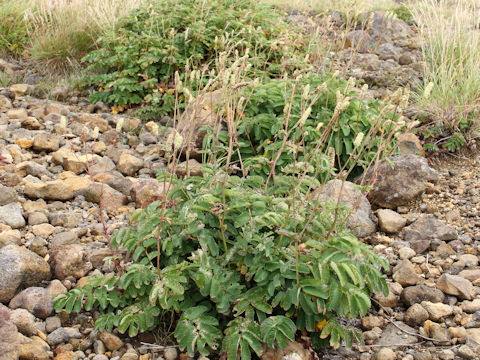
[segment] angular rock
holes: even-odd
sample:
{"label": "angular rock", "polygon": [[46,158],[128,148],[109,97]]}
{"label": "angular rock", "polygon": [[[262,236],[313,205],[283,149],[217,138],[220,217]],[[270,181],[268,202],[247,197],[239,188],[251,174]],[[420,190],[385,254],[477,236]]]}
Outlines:
{"label": "angular rock", "polygon": [[461,277],[456,275],[452,275],[444,273],[437,281],[436,285],[438,289],[449,295],[457,296],[461,299],[467,300],[471,300],[476,297],[476,292],[475,288],[470,281]]}
{"label": "angular rock", "polygon": [[47,289],[39,287],[31,287],[22,291],[18,294],[10,301],[9,306],[10,308],[15,309],[22,308],[27,310],[37,317],[42,319],[46,319],[53,311],[53,302],[49,292]]}
{"label": "angular rock", "polygon": [[47,223],[45,223],[41,224],[32,226],[32,232],[37,236],[43,237],[47,237],[51,235],[55,230],[55,227]]}
{"label": "angular rock", "polygon": [[320,190],[318,196],[318,200],[321,202],[330,202],[336,205],[340,194],[340,202],[348,207],[352,212],[347,219],[346,226],[358,237],[366,237],[376,231],[376,224],[372,221],[373,215],[370,204],[360,191],[355,186],[353,183],[347,181],[343,182],[340,180],[331,180],[324,185]]}
{"label": "angular rock", "polygon": [[380,230],[386,233],[396,233],[400,231],[406,224],[407,220],[403,217],[394,211],[389,209],[381,209],[377,211],[377,215],[379,223]]}
{"label": "angular rock", "polygon": [[[408,333],[400,332],[399,330],[394,324],[387,325],[378,341],[375,343],[379,345],[390,346],[395,345],[399,343],[404,344],[412,344],[418,342],[418,338],[416,336],[407,334]],[[418,333],[416,330],[403,323],[399,321],[396,321],[395,324],[402,329],[403,329],[412,334]]]}
{"label": "angular rock", "polygon": [[4,223],[8,225],[12,228],[15,229],[19,228],[24,227],[26,223],[24,218],[22,214],[22,208],[16,203],[11,203],[7,205],[0,206],[0,223]]}
{"label": "angular rock", "polygon": [[75,154],[68,149],[62,148],[53,155],[53,159],[56,164],[61,165],[66,171],[70,171],[78,175],[83,172],[88,168],[101,160],[100,156],[96,155],[87,154],[79,155]]}
{"label": "angular rock", "polygon": [[50,358],[49,351],[50,353],[50,346],[38,336],[33,336],[29,338],[24,338],[20,346],[19,353],[20,351],[19,358],[21,360],[49,360]]}
{"label": "angular rock", "polygon": [[[198,160],[192,159],[187,160],[189,161],[185,161],[177,165],[176,169],[175,170],[176,175],[180,177],[191,176],[202,176],[203,172],[202,171],[202,164],[197,161]],[[170,169],[172,168],[171,166]]]}
{"label": "angular rock", "polygon": [[87,188],[85,192],[85,196],[86,200],[92,202],[97,203],[101,203],[102,207],[108,211],[115,211],[129,202],[127,196],[112,188],[109,185],[100,183],[91,183]]}
{"label": "angular rock", "polygon": [[82,219],[80,214],[69,212],[61,212],[57,213],[50,213],[48,216],[49,222],[54,226],[61,226],[65,228],[72,228],[76,227],[80,222],[81,224]]}
{"label": "angular rock", "polygon": [[467,339],[469,342],[473,342],[475,344],[480,345],[480,328],[470,328],[472,329],[467,329]]}
{"label": "angular rock", "polygon": [[402,292],[400,296],[402,302],[408,306],[412,306],[414,304],[420,303],[424,301],[428,301],[436,303],[440,303],[444,301],[445,296],[442,291],[435,288],[428,287],[424,285],[417,285],[415,286],[406,287]]}
{"label": "angular rock", "polygon": [[434,303],[426,301],[425,301],[420,304],[425,308],[425,310],[428,312],[430,320],[434,321],[438,321],[445,317],[449,316],[453,314],[453,307],[449,305],[441,303]]}
{"label": "angular rock", "polygon": [[0,359],[5,360],[17,360],[19,355],[20,338],[16,327],[10,318],[10,310],[1,304],[0,305]]}
{"label": "angular rock", "polygon": [[74,244],[78,242],[78,236],[76,232],[74,231],[70,231],[66,232],[63,232],[58,234],[52,239],[50,243],[50,247],[52,248],[61,247],[59,246]]}
{"label": "angular rock", "polygon": [[43,151],[48,152],[57,151],[59,148],[60,142],[60,138],[51,134],[44,133],[40,133],[34,137],[33,148],[34,150],[39,151]]}
{"label": "angular rock", "polygon": [[373,189],[369,194],[369,198],[371,202],[382,207],[391,208],[409,204],[414,199],[419,196],[426,190],[428,181],[437,179],[438,175],[434,170],[429,167],[426,159],[415,155],[400,155],[391,157],[388,161],[382,161],[378,167],[371,167],[365,175],[364,181],[367,184],[373,183]]}
{"label": "angular rock", "polygon": [[108,350],[113,351],[120,349],[123,345],[123,341],[115,335],[105,331],[101,333],[100,333],[99,337],[100,339],[104,344]]}
{"label": "angular rock", "polygon": [[131,176],[135,175],[136,172],[142,168],[144,163],[143,160],[127,153],[124,153],[120,155],[120,157],[117,166],[118,171],[127,176]]}
{"label": "angular rock", "polygon": [[1,185],[0,186],[0,206],[9,204],[17,201],[17,195],[15,190],[11,188]]}
{"label": "angular rock", "polygon": [[353,30],[346,35],[344,44],[344,48],[352,48],[360,53],[365,53],[373,50],[377,43],[368,33],[367,31],[363,30]]}
{"label": "angular rock", "polygon": [[432,240],[436,239],[442,241],[448,241],[457,239],[458,235],[455,229],[449,227],[432,215],[427,215],[421,217],[413,223],[404,229],[404,240],[409,242],[411,247],[415,250],[417,254],[420,254],[427,250]]}
{"label": "angular rock", "polygon": [[72,189],[67,185],[67,183],[61,180],[53,180],[55,181],[41,182],[33,182],[29,181],[25,182],[24,191],[25,195],[31,198],[38,199],[55,200],[59,200],[64,201],[72,199],[74,197],[74,193]]}
{"label": "angular rock", "polygon": [[64,245],[51,250],[49,262],[53,273],[58,279],[63,280],[68,277],[72,276],[77,279],[84,276],[92,269],[92,265],[88,259],[87,253],[84,246],[80,244],[73,244],[69,245]]}
{"label": "angular rock", "polygon": [[24,248],[16,245],[11,244],[0,249],[0,302],[6,302],[13,298],[15,294],[19,289],[37,285],[50,277],[50,268],[47,263],[43,258]]}
{"label": "angular rock", "polygon": [[475,299],[471,301],[463,301],[461,305],[460,305],[464,312],[465,311],[467,313],[474,313],[478,311],[480,311],[480,299]]}
{"label": "angular rock", "polygon": [[446,329],[441,326],[440,324],[427,320],[424,325],[424,328],[429,337],[441,341],[447,341],[448,337]]}
{"label": "angular rock", "polygon": [[31,227],[32,226],[49,223],[48,222],[48,218],[45,213],[41,212],[33,212],[28,215],[28,223]]}
{"label": "angular rock", "polygon": [[93,178],[95,182],[97,182],[109,185],[112,188],[118,191],[127,196],[131,194],[131,189],[133,185],[132,181],[126,178],[120,173],[115,171],[109,172],[101,172],[96,174]]}
{"label": "angular rock", "polygon": [[20,332],[26,336],[36,335],[38,329],[35,322],[35,316],[25,309],[19,308],[11,311],[10,316],[11,320],[16,326],[19,332]]}
{"label": "angular rock", "polygon": [[416,273],[415,266],[408,260],[404,260],[393,269],[393,276],[392,278],[403,286],[407,286],[414,285],[418,284],[421,280],[421,278],[417,272]]}
{"label": "angular rock", "polygon": [[166,196],[165,191],[169,191],[172,186],[169,182],[164,183],[154,179],[141,179],[133,184],[131,191],[131,195],[132,199],[136,204],[136,208],[144,208],[153,202],[159,200],[163,200]]}
{"label": "angular rock", "polygon": [[400,299],[399,294],[401,293],[402,289],[401,285],[396,283],[387,283],[388,289],[389,287],[389,292],[387,296],[382,295],[384,294],[379,293],[375,293],[374,297],[378,302],[381,306],[394,308],[400,305]]}
{"label": "angular rock", "polygon": [[58,345],[62,343],[68,342],[71,339],[79,339],[81,338],[81,334],[77,328],[67,327],[61,327],[50,333],[47,337],[47,343],[50,345]]}

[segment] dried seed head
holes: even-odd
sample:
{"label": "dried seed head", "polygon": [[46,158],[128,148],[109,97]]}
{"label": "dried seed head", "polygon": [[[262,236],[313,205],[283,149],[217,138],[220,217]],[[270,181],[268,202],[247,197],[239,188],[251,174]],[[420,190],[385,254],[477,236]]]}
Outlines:
{"label": "dried seed head", "polygon": [[158,124],[154,123],[152,126],[152,133],[154,136],[158,136],[159,132],[159,128]]}
{"label": "dried seed head", "polygon": [[428,99],[430,95],[433,88],[434,84],[433,82],[430,82],[425,88],[424,92],[422,96],[424,99]]}
{"label": "dried seed head", "polygon": [[302,99],[306,100],[307,99],[308,99],[310,91],[310,85],[308,84],[306,85],[305,85],[303,90]]}
{"label": "dried seed head", "polygon": [[60,121],[60,126],[63,130],[64,129],[67,127],[67,120],[66,116],[61,116]]}
{"label": "dried seed head", "polygon": [[355,148],[359,148],[362,143],[364,138],[364,134],[365,133],[362,132],[358,133],[354,140],[353,144]]}
{"label": "dried seed head", "polygon": [[94,138],[92,139],[96,139],[94,140],[98,139],[99,133],[99,128],[97,127],[95,127],[93,133],[92,137]]}
{"label": "dried seed head", "polygon": [[312,107],[310,105],[302,115],[299,121],[300,125],[304,126],[303,125],[307,122],[306,121],[310,115],[312,111]]}
{"label": "dried seed head", "polygon": [[116,126],[116,130],[119,134],[122,130],[124,122],[124,118],[119,118],[121,119],[118,119]]}
{"label": "dried seed head", "polygon": [[332,78],[335,78],[339,76],[340,72],[341,71],[337,70],[332,74]]}

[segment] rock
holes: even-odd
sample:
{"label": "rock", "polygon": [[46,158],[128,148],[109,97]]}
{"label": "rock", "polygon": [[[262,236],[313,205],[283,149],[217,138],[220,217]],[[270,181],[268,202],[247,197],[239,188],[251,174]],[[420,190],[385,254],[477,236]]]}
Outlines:
{"label": "rock", "polygon": [[31,226],[37,225],[44,224],[48,223],[48,219],[44,212],[33,212],[28,215],[28,224]]}
{"label": "rock", "polygon": [[383,317],[377,316],[367,316],[361,319],[362,326],[362,329],[366,330],[370,330],[374,328],[375,327],[379,327],[379,328],[383,327],[384,321]]}
{"label": "rock", "polygon": [[441,303],[434,303],[426,301],[423,301],[421,304],[425,309],[428,312],[430,320],[434,321],[438,321],[445,317],[449,316],[453,314],[453,307],[449,305]]}
{"label": "rock", "polygon": [[0,186],[0,206],[9,204],[17,201],[17,195],[15,190],[11,188],[1,185]]}
{"label": "rock", "polygon": [[159,200],[163,200],[166,196],[165,189],[168,193],[168,191],[173,185],[168,182],[164,183],[154,179],[141,179],[133,184],[131,191],[131,195],[132,199],[135,203],[137,208],[144,208],[153,202]]}
{"label": "rock", "polygon": [[79,360],[79,358],[77,354],[75,352],[71,351],[65,351],[55,356],[54,360]]}
{"label": "rock", "polygon": [[122,153],[120,156],[117,166],[118,171],[127,176],[131,176],[135,175],[136,172],[142,168],[144,163],[143,160],[127,153]]}
{"label": "rock", "polygon": [[[311,354],[305,349],[303,345],[298,342],[294,341],[288,341],[286,346],[283,348],[276,347],[272,349],[264,347],[263,352],[260,358],[262,360],[311,360]],[[179,359],[183,359],[183,354],[181,354]]]}
{"label": "rock", "polygon": [[49,222],[54,226],[60,226],[66,228],[75,228],[82,220],[81,216],[80,215],[76,213],[66,212],[61,212],[59,213],[50,213],[48,216]]}
{"label": "rock", "polygon": [[138,360],[138,355],[134,352],[128,352],[128,351],[119,359],[122,360]]}
{"label": "rock", "polygon": [[16,203],[11,203],[7,205],[0,206],[0,221],[8,225],[12,228],[15,229],[24,227],[26,223],[24,218],[22,214],[22,208]]}
{"label": "rock", "polygon": [[51,316],[53,317],[48,317],[45,321],[45,329],[47,333],[50,333],[61,327],[61,321],[59,317],[57,316]]}
{"label": "rock", "polygon": [[15,324],[19,332],[20,332],[26,336],[36,335],[37,331],[37,327],[35,321],[35,316],[25,309],[19,308],[11,311],[10,316],[11,321]]}
{"label": "rock", "polygon": [[84,246],[80,244],[73,244],[69,245],[63,245],[51,250],[49,262],[54,274],[58,279],[63,280],[68,277],[72,276],[77,279],[84,276],[92,269],[92,265],[88,259],[87,253]]}
{"label": "rock", "polygon": [[480,328],[469,328],[471,329],[467,329],[467,340],[477,345],[480,345]]}
{"label": "rock", "polygon": [[87,188],[85,192],[85,196],[86,200],[92,202],[97,203],[101,203],[102,207],[108,211],[116,211],[120,207],[128,203],[128,198],[123,194],[106,184],[98,183],[91,183]]}
{"label": "rock", "polygon": [[203,126],[210,125],[214,126],[221,124],[221,119],[217,112],[216,107],[221,105],[226,99],[225,95],[220,89],[212,92],[206,93],[199,96],[189,103],[177,124],[176,130],[181,137],[186,147],[186,152],[190,152],[190,154],[195,155],[197,150],[202,148],[203,139],[206,133],[204,130],[200,130]]}
{"label": "rock", "polygon": [[17,360],[19,355],[19,351],[18,350],[20,345],[19,340],[19,335],[16,327],[10,318],[10,310],[6,307],[0,304],[0,359],[5,360]]}
{"label": "rock", "polygon": [[61,165],[66,171],[70,171],[78,175],[83,172],[88,168],[99,162],[101,160],[100,156],[96,155],[87,154],[79,155],[72,153],[68,148],[62,148],[54,153],[52,158],[56,164]]}
{"label": "rock", "polygon": [[349,208],[353,213],[349,215],[346,225],[356,237],[364,237],[372,234],[376,229],[376,224],[372,221],[373,215],[370,204],[360,191],[355,186],[353,183],[347,181],[343,182],[340,180],[331,180],[324,185],[319,191],[319,194],[314,194],[314,197],[317,197],[320,202],[330,202],[336,205],[340,193],[341,191],[340,202]]}
{"label": "rock", "polygon": [[29,338],[24,338],[20,346],[19,353],[19,360],[49,360],[50,358],[49,351],[50,353],[50,346],[43,340],[37,336],[33,336]]}
{"label": "rock", "polygon": [[[416,336],[407,334],[407,333],[399,331],[399,330],[394,324],[390,324],[385,327],[380,339],[375,343],[379,345],[390,346],[395,345],[399,343],[404,344],[413,344],[419,341]],[[399,321],[396,321],[395,324],[402,329],[412,334],[418,333],[416,330],[403,323]]]}
{"label": "rock", "polygon": [[10,91],[14,92],[16,97],[19,97],[29,93],[32,89],[32,86],[28,84],[15,84],[10,86]]}
{"label": "rock", "polygon": [[459,262],[460,261],[464,263],[463,264],[468,268],[469,267],[474,267],[478,266],[479,262],[478,258],[476,255],[470,254],[463,254],[458,257]]}
{"label": "rock", "polygon": [[424,328],[429,337],[444,342],[448,340],[446,329],[441,326],[440,324],[427,320],[426,322],[425,320]]}
{"label": "rock", "polygon": [[78,119],[81,123],[93,129],[97,126],[101,132],[106,132],[109,128],[108,121],[100,116],[91,114],[84,113],[83,112]]}
{"label": "rock", "polygon": [[376,48],[375,52],[379,57],[379,59],[384,60],[393,60],[397,62],[399,61],[400,56],[402,49],[396,46],[391,43],[385,43],[380,45]]}
{"label": "rock", "polygon": [[92,359],[93,360],[108,360],[108,357],[106,355],[100,354],[95,355]]}
{"label": "rock", "polygon": [[11,244],[0,249],[0,302],[6,302],[13,298],[18,289],[38,285],[41,281],[46,280],[50,277],[50,268],[47,263],[43,258],[24,248]]}
{"label": "rock", "polygon": [[9,303],[9,307],[13,309],[22,308],[27,310],[37,317],[42,319],[46,319],[53,311],[53,302],[49,292],[47,289],[39,287],[31,287],[22,291],[13,298]]}
{"label": "rock", "polygon": [[[35,162],[31,161],[24,161],[26,162],[22,162],[17,165],[17,173],[21,174],[23,176],[28,175],[26,174],[31,175],[35,177],[41,178],[42,176],[51,177],[52,175],[46,168],[46,167]],[[28,181],[28,179],[25,180]]]}
{"label": "rock", "polygon": [[412,306],[408,308],[405,314],[405,321],[408,325],[413,326],[417,326],[423,324],[429,317],[429,315],[427,311],[422,305],[418,304],[413,304]]}
{"label": "rock", "polygon": [[426,159],[415,155],[399,155],[393,157],[387,161],[382,161],[378,167],[370,167],[364,178],[364,182],[367,184],[373,183],[373,189],[369,194],[369,199],[375,204],[387,208],[393,208],[408,204],[420,195],[426,190],[428,181],[437,179],[438,175],[434,170],[429,167]]}
{"label": "rock", "polygon": [[166,349],[165,350],[163,356],[165,360],[176,360],[178,357],[178,352],[176,348],[171,347]]}
{"label": "rock", "polygon": [[380,230],[386,233],[396,233],[400,231],[406,224],[407,220],[403,217],[394,211],[389,209],[381,209],[377,211],[377,215],[379,223]]}
{"label": "rock", "polygon": [[[109,158],[109,157],[105,156],[99,160],[95,163],[89,165],[89,170],[92,175],[113,171],[116,167],[114,162]],[[97,152],[98,144],[95,148]]]}
{"label": "rock", "polygon": [[410,259],[416,255],[415,251],[414,250],[410,248],[405,246],[400,249],[398,253],[400,258],[400,259],[404,260],[405,259]]}
{"label": "rock", "polygon": [[374,360],[394,360],[396,359],[396,355],[394,351],[392,349],[388,348],[382,348],[375,353],[373,357]]}
{"label": "rock", "polygon": [[[117,172],[101,172],[96,174],[93,178],[95,182],[97,182],[109,185],[112,188],[118,191],[127,196],[131,194],[131,190],[133,185],[132,181],[124,177],[121,173]],[[152,180],[154,179],[149,179]]]}
{"label": "rock", "polygon": [[344,44],[344,48],[352,48],[360,53],[365,53],[373,50],[376,45],[376,41],[369,35],[367,31],[363,30],[353,30],[346,35]]}
{"label": "rock", "polygon": [[28,114],[26,110],[22,108],[18,108],[16,109],[12,109],[7,111],[7,117],[11,119],[24,119],[28,117]]}
{"label": "rock", "polygon": [[67,327],[61,327],[50,333],[47,337],[47,343],[50,345],[58,345],[62,343],[64,343],[70,340],[71,339],[79,339],[81,338],[81,334],[77,328]]}
{"label": "rock", "polygon": [[475,299],[472,301],[463,301],[461,305],[460,305],[463,311],[467,313],[474,313],[478,311],[480,311],[480,299]]}
{"label": "rock", "polygon": [[407,286],[414,285],[418,284],[421,280],[421,278],[417,272],[416,273],[415,266],[408,260],[404,260],[393,269],[393,276],[392,278],[403,286]]}
{"label": "rock", "polygon": [[100,339],[104,344],[108,350],[113,351],[120,349],[123,345],[123,341],[115,335],[112,334],[105,331],[103,331],[99,336]]}
{"label": "rock", "polygon": [[412,306],[414,304],[420,303],[424,301],[428,301],[436,303],[440,303],[444,301],[445,295],[439,290],[435,288],[428,287],[424,285],[413,286],[407,287],[403,290],[400,297],[403,303],[404,303],[408,306]]}
{"label": "rock", "polygon": [[[202,164],[197,161],[198,160],[192,159],[187,160],[189,161],[185,161],[177,165],[176,169],[175,167],[175,172],[177,176],[181,177],[190,176],[202,176],[203,172],[202,171]],[[174,167],[170,166],[170,170]]]}
{"label": "rock", "polygon": [[52,299],[61,294],[67,292],[67,290],[65,286],[57,279],[53,279],[55,280],[52,280],[47,288],[48,291]]}
{"label": "rock", "polygon": [[55,227],[47,223],[45,223],[41,224],[32,226],[32,231],[34,235],[42,237],[47,237],[51,235],[55,230]]}
{"label": "rock", "polygon": [[474,287],[470,281],[461,277],[456,275],[452,275],[444,273],[437,281],[436,285],[438,289],[449,295],[457,296],[465,300],[472,300],[476,296],[476,292]]}
{"label": "rock", "polygon": [[425,154],[423,147],[418,137],[411,133],[404,133],[399,136],[397,140],[398,140],[399,153],[402,155],[418,155],[423,157]]}
{"label": "rock", "polygon": [[386,298],[383,294],[379,293],[375,293],[374,297],[378,302],[381,306],[386,307],[394,308],[400,305],[400,299],[399,294],[401,293],[402,289],[401,285],[397,283],[387,283],[388,289],[389,287],[389,292]]}
{"label": "rock", "polygon": [[34,150],[39,151],[43,151],[48,152],[57,151],[59,148],[60,142],[60,138],[51,134],[44,133],[40,133],[34,137],[33,148]]}
{"label": "rock", "polygon": [[478,359],[479,353],[475,351],[474,350],[473,348],[467,345],[463,345],[458,348],[457,356],[458,354],[461,358],[470,360],[477,359]]}
{"label": "rock", "polygon": [[467,335],[467,332],[465,328],[463,327],[450,327],[449,326],[448,331],[450,338],[453,338],[466,339]]}
{"label": "rock", "polygon": [[0,233],[0,248],[9,244],[11,244],[22,245],[21,238],[21,234],[19,230],[6,230]]}
{"label": "rock", "polygon": [[26,181],[25,184],[24,191],[25,195],[31,198],[38,199],[55,200],[59,200],[64,201],[72,199],[74,197],[74,193],[73,189],[68,186],[67,183],[61,180],[53,180],[55,181],[41,182],[36,182]]}
{"label": "rock", "polygon": [[78,237],[77,232],[73,231],[69,231],[67,232],[63,232],[58,234],[51,240],[50,245],[52,249],[60,246],[73,244],[78,242]]}
{"label": "rock", "polygon": [[446,225],[432,215],[427,215],[421,217],[413,223],[404,229],[404,240],[409,242],[411,247],[415,250],[417,254],[420,254],[427,250],[432,240],[436,239],[442,241],[448,241],[457,239],[458,236],[456,230]]}
{"label": "rock", "polygon": [[67,187],[69,192],[73,193],[73,196],[82,195],[90,185],[92,182],[90,178],[86,176],[71,176],[66,178],[63,182],[66,187]]}

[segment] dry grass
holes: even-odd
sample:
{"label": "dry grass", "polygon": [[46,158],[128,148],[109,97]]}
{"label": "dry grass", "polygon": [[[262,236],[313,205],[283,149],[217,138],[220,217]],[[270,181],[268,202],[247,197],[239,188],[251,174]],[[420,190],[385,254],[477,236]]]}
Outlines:
{"label": "dry grass", "polygon": [[417,99],[426,108],[441,118],[448,119],[443,123],[453,130],[459,130],[460,121],[469,117],[474,109],[480,105],[480,78],[478,74],[480,67],[480,30],[478,30],[480,10],[478,1],[472,0],[423,0],[417,3],[411,9],[413,15],[419,26],[420,32],[424,40],[423,52],[428,65],[424,86],[425,89],[430,84],[431,91],[430,96],[421,96]]}
{"label": "dry grass", "polygon": [[365,11],[380,10],[390,10],[400,5],[397,2],[393,0],[260,0],[267,3],[289,11],[295,11],[319,13],[332,10],[341,12],[345,14],[355,13],[358,14]]}

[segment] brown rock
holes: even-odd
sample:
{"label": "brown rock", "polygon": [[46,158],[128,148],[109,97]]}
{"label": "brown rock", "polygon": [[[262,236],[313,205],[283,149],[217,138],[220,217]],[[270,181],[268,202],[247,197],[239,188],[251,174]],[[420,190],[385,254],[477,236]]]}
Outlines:
{"label": "brown rock", "polygon": [[413,304],[412,306],[408,308],[405,314],[405,321],[408,325],[413,326],[417,326],[422,324],[428,319],[429,315],[428,313],[422,305],[418,304]]}
{"label": "brown rock", "polygon": [[127,176],[131,176],[135,175],[135,173],[143,167],[143,160],[127,153],[122,153],[120,156],[117,166],[117,169],[123,174]]}
{"label": "brown rock", "polygon": [[117,336],[112,334],[105,331],[103,331],[99,336],[100,339],[105,345],[108,350],[113,351],[120,349],[123,345],[123,341],[118,337]]}
{"label": "brown rock", "polygon": [[436,285],[438,289],[442,291],[447,294],[455,296],[465,300],[472,300],[476,295],[476,291],[474,287],[470,281],[459,276],[455,275],[446,274],[444,273],[437,281]]}
{"label": "brown rock", "polygon": [[403,286],[407,286],[414,285],[418,284],[421,280],[421,278],[417,272],[416,273],[415,267],[409,260],[405,259],[398,265],[394,268],[393,272],[393,276],[392,278]]}
{"label": "brown rock", "polygon": [[449,305],[441,303],[434,303],[426,301],[425,301],[420,304],[425,308],[425,310],[428,312],[430,320],[434,321],[438,321],[445,317],[449,316],[453,314],[453,307]]}
{"label": "brown rock", "polygon": [[74,193],[70,187],[64,181],[58,180],[43,182],[33,182],[27,181],[25,182],[24,191],[25,195],[31,198],[34,198],[50,200],[59,200],[64,201],[72,199],[74,197]]}
{"label": "brown rock", "polygon": [[109,185],[112,188],[118,191],[127,196],[131,194],[132,185],[132,181],[124,177],[121,173],[112,171],[113,172],[101,172],[96,174],[93,178],[95,182],[97,182]]}
{"label": "brown rock", "polygon": [[24,338],[24,340],[20,346],[19,351],[19,360],[49,360],[50,358],[48,353],[50,350],[50,346],[38,336],[34,336],[30,338]]}
{"label": "brown rock", "polygon": [[0,359],[5,360],[17,360],[19,352],[18,353],[19,343],[20,337],[16,327],[10,319],[10,310],[0,303]]}
{"label": "brown rock", "polygon": [[102,207],[108,211],[117,211],[117,209],[128,203],[128,199],[125,195],[105,184],[99,183],[91,183],[87,188],[85,192],[85,196],[86,200],[96,203],[101,203]]}
{"label": "brown rock", "polygon": [[425,156],[425,153],[418,137],[411,133],[404,133],[398,137],[399,149],[400,154],[405,155],[414,155]]}
{"label": "brown rock", "polygon": [[420,303],[423,301],[438,302],[444,302],[445,295],[439,290],[435,288],[428,287],[424,285],[418,285],[414,286],[407,287],[403,290],[400,297],[402,301],[408,306],[412,306],[413,304]]}
{"label": "brown rock", "polygon": [[59,148],[60,142],[60,138],[51,134],[44,133],[40,133],[34,137],[33,148],[34,150],[39,151],[44,151],[48,152],[57,151]]}
{"label": "brown rock", "polygon": [[424,328],[429,337],[443,342],[448,340],[446,329],[441,326],[440,324],[427,320],[424,325]]}
{"label": "brown rock", "polygon": [[404,229],[404,240],[410,243],[411,248],[415,250],[417,254],[421,254],[428,249],[432,240],[437,239],[443,241],[455,240],[458,236],[456,230],[446,225],[441,221],[432,215],[426,215],[421,217],[409,226]]}
{"label": "brown rock", "polygon": [[77,279],[86,275],[92,268],[92,264],[89,262],[86,250],[84,246],[80,244],[72,244],[68,245],[64,245],[51,250],[49,262],[53,272],[58,279],[63,280],[68,277],[72,276]]}
{"label": "brown rock", "polygon": [[171,189],[173,185],[169,183],[160,182],[154,179],[143,179],[134,183],[131,190],[131,195],[132,199],[136,204],[136,208],[145,208],[154,201],[166,199],[167,194],[166,193]]}
{"label": "brown rock", "polygon": [[15,309],[22,308],[27,310],[37,317],[42,319],[46,319],[53,311],[53,302],[49,292],[47,289],[39,287],[31,287],[24,290],[18,294],[10,301],[9,306],[10,308]]}
{"label": "brown rock", "polygon": [[362,321],[362,329],[366,330],[370,330],[374,328],[375,327],[379,327],[379,328],[383,327],[384,323],[384,319],[380,316],[367,316],[363,318],[362,317],[361,323]]}
{"label": "brown rock", "polygon": [[400,231],[406,224],[407,220],[405,218],[394,211],[389,209],[381,209],[377,211],[378,222],[379,221],[380,230],[386,233],[396,233]]}

